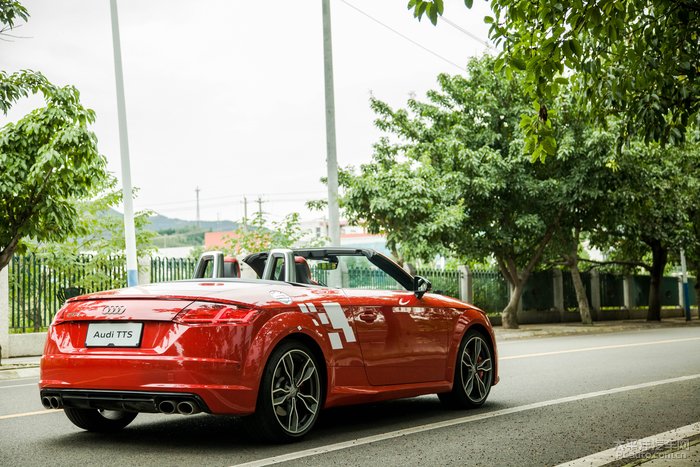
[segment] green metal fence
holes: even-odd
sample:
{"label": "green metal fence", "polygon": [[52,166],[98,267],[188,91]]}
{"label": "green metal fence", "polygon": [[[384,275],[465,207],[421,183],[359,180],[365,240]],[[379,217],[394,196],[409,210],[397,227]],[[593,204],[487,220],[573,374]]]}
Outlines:
{"label": "green metal fence", "polygon": [[606,309],[620,309],[624,307],[624,294],[623,277],[621,276],[608,273],[599,273],[600,289],[600,300],[601,308]]}
{"label": "green metal fence", "polygon": [[46,330],[56,312],[67,298],[84,293],[126,286],[126,273],[123,258],[115,257],[97,259],[90,255],[80,255],[68,261],[64,259],[60,261],[50,258],[43,258],[31,254],[22,256],[14,256],[9,269],[10,332],[15,333],[33,332]]}
{"label": "green metal fence", "polygon": [[163,282],[186,279],[189,279],[193,277],[198,260],[193,258],[166,258],[152,257],[151,262],[150,279],[151,283]]}
{"label": "green metal fence", "polygon": [[502,311],[508,303],[509,297],[509,287],[505,279],[499,271],[479,270],[471,270],[473,285],[473,304],[476,306],[489,313],[497,313]]}
{"label": "green metal fence", "polygon": [[[16,333],[42,331],[46,329],[65,299],[78,294],[127,286],[124,257],[96,258],[90,255],[81,255],[69,261],[39,257],[31,255],[15,256],[9,266],[10,332]],[[490,313],[500,313],[508,303],[509,286],[499,271],[471,270],[473,290],[473,304]],[[523,308],[527,310],[548,310],[553,308],[553,279],[551,270],[533,274],[523,292]],[[183,258],[152,258],[150,264],[150,281],[154,283],[192,278],[197,263],[197,259]],[[347,272],[349,287],[382,290],[393,290],[402,288],[382,271],[351,267]],[[603,309],[622,309],[624,305],[622,276],[600,273],[600,302]],[[445,271],[429,269],[421,269],[416,272],[432,282],[434,291],[458,298],[461,272],[453,270]],[[648,306],[649,276],[637,275],[632,280],[633,306],[641,307]],[[661,289],[662,306],[675,306],[679,304],[678,281],[676,277],[664,277]],[[570,273],[564,270],[563,277],[565,308],[574,310],[577,305]],[[328,272],[312,268],[312,277],[326,284]],[[589,300],[591,300],[590,275],[583,273],[582,277]],[[690,277],[689,282],[691,303],[696,303],[694,286],[696,279]]]}

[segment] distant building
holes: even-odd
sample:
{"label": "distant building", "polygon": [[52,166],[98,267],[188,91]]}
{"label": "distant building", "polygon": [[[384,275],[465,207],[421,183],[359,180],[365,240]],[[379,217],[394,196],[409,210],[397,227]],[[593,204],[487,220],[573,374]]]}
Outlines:
{"label": "distant building", "polygon": [[218,231],[216,232],[205,232],[204,237],[204,246],[206,250],[220,249],[230,244],[231,240],[232,239],[236,238],[236,231]]}

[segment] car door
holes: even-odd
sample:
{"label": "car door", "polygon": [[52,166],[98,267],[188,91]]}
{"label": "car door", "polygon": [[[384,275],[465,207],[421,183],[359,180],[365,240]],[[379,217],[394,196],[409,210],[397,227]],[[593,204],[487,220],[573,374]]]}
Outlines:
{"label": "car door", "polygon": [[344,291],[353,305],[353,318],[368,380],[371,385],[384,385],[405,384],[444,380],[446,376],[446,361],[450,332],[453,327],[453,321],[456,317],[453,310],[440,307],[428,294],[419,300],[412,292],[350,289]]}

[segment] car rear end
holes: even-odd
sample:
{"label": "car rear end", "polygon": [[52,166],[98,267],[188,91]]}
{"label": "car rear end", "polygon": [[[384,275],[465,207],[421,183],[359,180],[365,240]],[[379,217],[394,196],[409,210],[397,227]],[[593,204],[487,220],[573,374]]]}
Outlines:
{"label": "car rear end", "polygon": [[40,385],[42,402],[47,408],[67,408],[191,414],[199,412],[244,414],[255,409],[257,375],[246,372],[242,364],[254,331],[258,310],[244,304],[209,297],[177,296],[134,296],[105,293],[71,299],[57,314],[50,328],[42,360]]}

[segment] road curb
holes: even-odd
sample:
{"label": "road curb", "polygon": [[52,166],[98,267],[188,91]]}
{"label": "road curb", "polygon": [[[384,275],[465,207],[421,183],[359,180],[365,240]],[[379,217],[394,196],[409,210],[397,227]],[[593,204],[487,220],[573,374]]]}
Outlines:
{"label": "road curb", "polygon": [[9,380],[23,378],[35,377],[39,376],[39,366],[24,367],[16,368],[0,369],[0,380]]}

